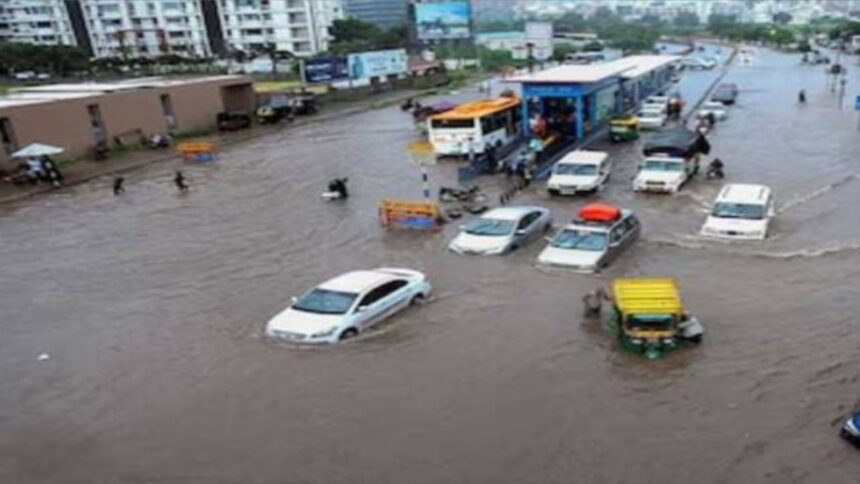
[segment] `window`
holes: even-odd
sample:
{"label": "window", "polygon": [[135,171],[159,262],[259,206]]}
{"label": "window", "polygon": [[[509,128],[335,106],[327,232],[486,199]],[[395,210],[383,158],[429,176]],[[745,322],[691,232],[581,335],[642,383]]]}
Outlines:
{"label": "window", "polygon": [[257,36],[262,35],[263,32],[262,29],[246,29],[241,31],[243,35],[252,36]]}
{"label": "window", "polygon": [[524,230],[530,226],[540,217],[541,213],[539,212],[531,212],[522,218],[517,226],[517,230]]}
{"label": "window", "polygon": [[408,282],[404,280],[396,280],[384,284],[368,292],[358,305],[358,307],[369,306],[383,299],[398,290],[406,286]]}
{"label": "window", "polygon": [[614,244],[619,242],[624,236],[627,232],[627,224],[621,223],[612,228],[610,235],[610,243]]}

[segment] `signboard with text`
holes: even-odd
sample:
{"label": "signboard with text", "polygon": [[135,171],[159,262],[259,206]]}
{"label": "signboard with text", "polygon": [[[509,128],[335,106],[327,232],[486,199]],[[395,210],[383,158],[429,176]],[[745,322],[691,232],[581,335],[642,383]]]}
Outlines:
{"label": "signboard with text", "polygon": [[349,79],[350,75],[348,60],[346,57],[334,56],[336,57],[329,57],[308,59],[304,61],[304,77],[306,82],[310,84],[332,82]]}
{"label": "signboard with text", "polygon": [[390,75],[398,75],[408,72],[408,58],[405,49],[393,49],[389,50],[377,51],[349,54],[348,59],[348,69],[350,78],[356,80],[367,79],[373,77],[384,77]]}

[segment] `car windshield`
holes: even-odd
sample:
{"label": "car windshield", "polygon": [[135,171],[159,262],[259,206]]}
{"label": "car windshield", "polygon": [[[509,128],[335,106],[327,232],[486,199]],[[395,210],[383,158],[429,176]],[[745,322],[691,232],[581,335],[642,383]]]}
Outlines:
{"label": "car windshield", "polygon": [[605,249],[607,237],[605,233],[574,229],[563,229],[552,241],[551,246],[555,248],[574,250],[574,249],[592,251],[600,251]]}
{"label": "car windshield", "polygon": [[307,312],[323,314],[343,314],[347,312],[352,305],[358,294],[320,289],[314,289],[293,304],[291,309]]}
{"label": "car windshield", "polygon": [[635,330],[666,330],[672,328],[673,316],[668,314],[639,314],[637,315],[631,315],[627,320],[627,328]]}
{"label": "car windshield", "polygon": [[713,209],[712,215],[721,218],[736,218],[754,220],[760,220],[764,218],[765,214],[765,209],[764,205],[721,202],[716,204]]}
{"label": "car windshield", "polygon": [[594,175],[597,173],[597,169],[596,165],[586,164],[559,163],[555,167],[554,173],[560,175]]}
{"label": "car windshield", "polygon": [[467,225],[464,230],[467,234],[485,236],[502,236],[511,234],[514,230],[515,226],[515,221],[511,220],[507,220],[487,218],[478,218]]}
{"label": "car windshield", "polygon": [[646,160],[644,167],[645,170],[652,171],[678,172],[682,171],[683,167],[683,163],[674,161],[650,160]]}

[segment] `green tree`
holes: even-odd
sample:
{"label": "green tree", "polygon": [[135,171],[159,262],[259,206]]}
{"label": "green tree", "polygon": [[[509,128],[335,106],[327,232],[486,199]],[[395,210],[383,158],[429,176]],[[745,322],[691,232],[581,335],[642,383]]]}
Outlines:
{"label": "green tree", "polygon": [[480,47],[480,54],[482,66],[485,70],[494,71],[499,71],[506,67],[511,66],[514,64],[511,52],[507,50],[491,49]]}
{"label": "green tree", "polygon": [[786,12],[779,12],[773,15],[773,22],[779,25],[786,25],[790,23],[793,19],[793,17],[790,13]]}
{"label": "green tree", "polygon": [[681,28],[697,28],[700,24],[700,20],[697,14],[693,12],[682,11],[676,15],[676,16],[673,20],[674,26]]}
{"label": "green tree", "polygon": [[566,55],[577,52],[577,49],[573,45],[567,44],[559,44],[554,46],[552,60],[560,62],[564,62],[566,59]]}
{"label": "green tree", "polygon": [[589,27],[588,23],[584,16],[578,13],[572,12],[568,12],[554,22],[554,28],[561,32],[570,32],[575,33],[587,31]]}

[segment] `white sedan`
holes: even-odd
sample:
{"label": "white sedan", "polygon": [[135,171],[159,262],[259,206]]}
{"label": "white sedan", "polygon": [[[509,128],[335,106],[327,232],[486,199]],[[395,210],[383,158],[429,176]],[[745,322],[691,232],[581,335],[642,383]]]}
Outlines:
{"label": "white sedan", "polygon": [[636,115],[639,120],[640,129],[647,130],[660,129],[666,124],[666,115],[662,112],[658,110],[642,109]]}
{"label": "white sedan", "polygon": [[704,118],[708,116],[708,114],[713,114],[716,120],[726,120],[728,113],[726,107],[723,103],[714,101],[708,101],[703,103],[701,107],[697,113],[697,118]]}
{"label": "white sedan", "polygon": [[294,298],[292,305],[274,317],[267,323],[266,332],[269,336],[297,343],[333,343],[353,337],[397,312],[428,297],[432,289],[424,274],[415,270],[398,268],[378,268],[378,269],[349,272],[325,282],[299,298]]}

